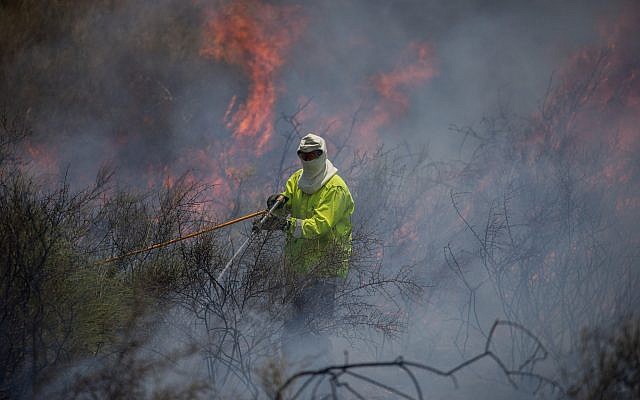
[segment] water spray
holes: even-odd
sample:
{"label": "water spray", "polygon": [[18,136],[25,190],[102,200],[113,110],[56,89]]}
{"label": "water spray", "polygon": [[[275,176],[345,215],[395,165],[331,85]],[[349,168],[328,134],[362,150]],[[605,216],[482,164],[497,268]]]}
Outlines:
{"label": "water spray", "polygon": [[[252,240],[259,231],[259,229],[254,229],[249,236],[229,260],[223,269],[217,277],[217,280],[219,283],[228,269],[232,264],[237,257],[242,253]],[[262,227],[265,222],[272,214],[274,210],[285,203],[288,199],[283,196],[279,196],[276,201],[270,209],[266,211],[256,226]]]}

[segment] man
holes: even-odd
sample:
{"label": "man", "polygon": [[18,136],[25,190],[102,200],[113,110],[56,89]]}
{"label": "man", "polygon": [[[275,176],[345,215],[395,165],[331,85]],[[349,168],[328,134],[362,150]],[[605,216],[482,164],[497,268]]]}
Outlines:
{"label": "man", "polygon": [[279,229],[286,232],[285,262],[288,278],[288,291],[293,297],[293,314],[284,321],[283,350],[286,357],[290,358],[297,354],[329,356],[329,339],[319,333],[317,325],[320,320],[333,317],[336,286],[338,280],[346,277],[351,246],[351,216],[354,210],[354,202],[347,186],[327,157],[326,142],[320,137],[310,132],[301,139],[297,152],[303,167],[288,179],[283,193],[271,196],[268,200],[269,209],[282,195],[287,202],[270,218],[263,224],[262,229],[274,230]]}

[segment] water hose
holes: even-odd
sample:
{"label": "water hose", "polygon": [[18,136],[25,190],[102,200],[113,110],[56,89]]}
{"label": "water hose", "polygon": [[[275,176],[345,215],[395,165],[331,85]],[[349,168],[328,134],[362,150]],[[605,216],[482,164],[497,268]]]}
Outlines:
{"label": "water hose", "polygon": [[261,220],[261,224],[266,218],[266,216],[274,209],[273,206],[271,210],[262,210],[245,215],[205,229],[163,242],[157,243],[147,247],[139,249],[118,256],[112,257],[98,262],[94,265],[103,265],[129,257],[138,254],[146,252],[163,247],[213,231],[245,220],[259,216],[264,216]]}

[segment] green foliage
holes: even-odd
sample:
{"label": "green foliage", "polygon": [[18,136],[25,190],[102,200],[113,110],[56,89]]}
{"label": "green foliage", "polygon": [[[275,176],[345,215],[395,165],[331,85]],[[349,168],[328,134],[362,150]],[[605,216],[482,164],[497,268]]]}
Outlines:
{"label": "green foliage", "polygon": [[0,182],[0,304],[1,319],[0,326],[1,387],[3,391],[19,392],[36,383],[53,371],[58,364],[71,361],[90,352],[94,352],[112,335],[123,315],[129,314],[126,304],[132,298],[132,290],[123,285],[121,279],[106,275],[88,265],[75,246],[86,227],[85,213],[87,205],[97,196],[98,189],[71,195],[65,185],[51,192],[43,191],[27,176],[15,170],[13,174]]}
{"label": "green foliage", "polygon": [[176,291],[188,285],[194,277],[187,272],[195,266],[208,263],[214,253],[212,235],[202,240],[125,259],[113,264],[98,264],[100,260],[174,237],[201,224],[198,212],[192,212],[201,191],[197,185],[179,183],[157,195],[115,192],[109,188],[109,174],[102,171],[94,187],[73,193],[64,182],[53,188],[39,184],[20,167],[4,163],[0,176],[0,393],[12,396],[30,396],[51,379],[59,368],[89,357],[111,352],[121,337],[124,327],[146,314],[148,307],[169,302]]}

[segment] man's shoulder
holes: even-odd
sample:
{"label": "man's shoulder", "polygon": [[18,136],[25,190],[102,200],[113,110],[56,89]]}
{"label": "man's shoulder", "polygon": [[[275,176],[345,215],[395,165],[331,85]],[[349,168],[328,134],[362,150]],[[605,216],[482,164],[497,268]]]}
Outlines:
{"label": "man's shoulder", "polygon": [[[339,188],[344,190],[349,191],[348,187],[342,177],[337,173],[336,173],[325,183],[319,191],[324,191]],[[298,189],[297,183],[303,173],[303,169],[299,169],[291,175],[288,179],[288,184],[292,184],[294,188]]]}
{"label": "man's shoulder", "polygon": [[302,175],[303,169],[301,168],[292,174],[288,179],[288,181],[293,181],[297,182],[297,181],[300,177]]}
{"label": "man's shoulder", "polygon": [[343,188],[348,190],[348,188],[344,180],[341,178],[337,172],[334,176],[329,179],[325,185],[327,188],[334,187],[338,187]]}
{"label": "man's shoulder", "polygon": [[324,185],[323,189],[325,194],[334,193],[339,194],[340,198],[346,203],[344,204],[349,204],[349,213],[352,213],[354,204],[352,196],[349,189],[346,184],[344,180],[337,173]]}

